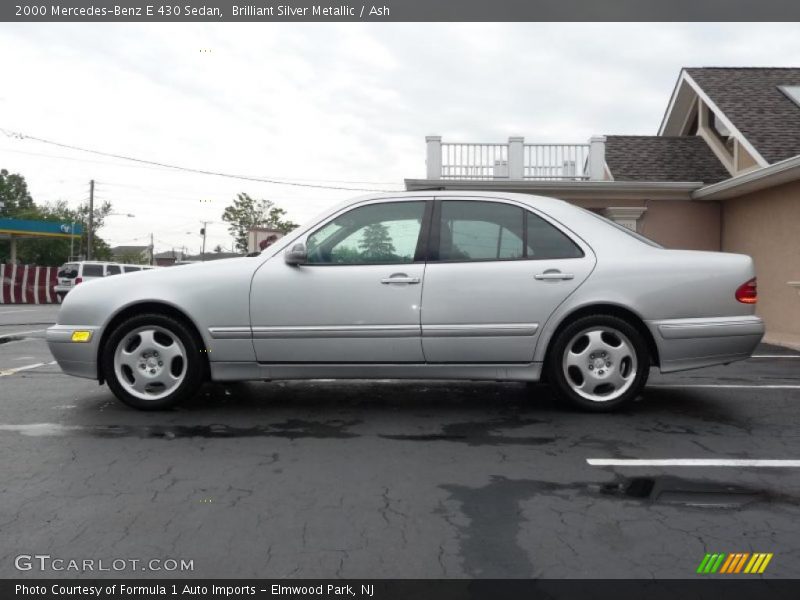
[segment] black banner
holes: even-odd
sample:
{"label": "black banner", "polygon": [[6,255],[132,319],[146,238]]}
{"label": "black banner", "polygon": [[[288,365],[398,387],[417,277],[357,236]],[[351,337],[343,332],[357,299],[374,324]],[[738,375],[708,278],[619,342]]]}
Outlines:
{"label": "black banner", "polygon": [[192,598],[222,600],[237,598],[306,600],[311,599],[341,600],[352,598],[363,600],[436,600],[465,599],[474,600],[599,599],[620,600],[629,598],[655,600],[693,599],[726,600],[796,600],[800,594],[800,580],[746,579],[742,576],[703,578],[690,580],[286,580],[3,580],[0,584],[0,596],[3,600],[27,598],[41,600],[84,600],[89,599],[118,600],[136,598]]}
{"label": "black banner", "polygon": [[324,3],[312,0],[202,0],[158,2],[151,0],[18,0],[0,3],[0,21],[35,22],[170,22],[242,22],[246,21],[299,22],[488,22],[599,21],[603,22],[666,21],[764,22],[800,20],[800,2],[792,0],[379,0],[373,3],[362,0]]}

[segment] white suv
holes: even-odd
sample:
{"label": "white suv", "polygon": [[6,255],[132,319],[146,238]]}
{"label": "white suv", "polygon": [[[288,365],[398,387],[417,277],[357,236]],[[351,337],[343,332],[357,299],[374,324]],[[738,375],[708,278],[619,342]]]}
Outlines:
{"label": "white suv", "polygon": [[98,278],[154,268],[149,265],[134,265],[95,261],[66,262],[57,273],[58,283],[54,289],[61,300],[72,289],[77,285],[83,282]]}

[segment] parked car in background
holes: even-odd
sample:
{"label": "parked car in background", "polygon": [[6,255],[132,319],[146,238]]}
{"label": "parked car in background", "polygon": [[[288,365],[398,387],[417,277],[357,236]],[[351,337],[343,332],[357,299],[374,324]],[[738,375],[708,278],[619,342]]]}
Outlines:
{"label": "parked car in background", "polygon": [[52,353],[65,373],[106,381],[117,398],[138,409],[164,409],[192,397],[203,380],[343,378],[413,378],[485,380],[547,381],[559,397],[587,411],[608,411],[627,405],[641,393],[653,365],[665,373],[748,359],[764,333],[763,322],[754,313],[757,292],[753,260],[746,255],[666,249],[591,212],[559,200],[519,194],[433,191],[364,197],[346,203],[284,237],[255,257],[230,259],[155,271],[132,278],[116,277],[77,287],[66,299],[46,336]]}
{"label": "parked car in background", "polygon": [[58,282],[54,289],[57,295],[63,300],[64,296],[76,286],[84,282],[109,276],[156,268],[149,265],[134,265],[100,261],[77,261],[66,263],[61,266],[57,273]]}

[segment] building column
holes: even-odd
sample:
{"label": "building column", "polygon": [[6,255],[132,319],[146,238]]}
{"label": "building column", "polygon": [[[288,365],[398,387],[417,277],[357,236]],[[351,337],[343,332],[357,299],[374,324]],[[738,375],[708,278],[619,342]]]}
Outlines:
{"label": "building column", "polygon": [[522,180],[524,177],[524,137],[518,136],[514,136],[508,138],[508,177],[512,180]]}
{"label": "building column", "polygon": [[620,225],[634,231],[638,231],[637,225],[638,221],[647,209],[646,207],[609,207],[603,210],[603,215]]}
{"label": "building column", "polygon": [[442,176],[442,140],[441,136],[426,136],[426,157],[427,179],[439,180]]}
{"label": "building column", "polygon": [[593,181],[605,180],[605,168],[606,164],[605,155],[606,136],[593,136],[590,140],[588,167],[589,167],[589,179]]}
{"label": "building column", "polygon": [[17,239],[12,233],[10,236],[10,264],[16,264],[17,260]]}

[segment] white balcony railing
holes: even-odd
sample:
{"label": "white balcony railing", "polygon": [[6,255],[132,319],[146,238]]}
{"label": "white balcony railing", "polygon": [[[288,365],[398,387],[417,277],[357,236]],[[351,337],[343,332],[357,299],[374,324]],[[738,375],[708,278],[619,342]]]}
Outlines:
{"label": "white balcony railing", "polygon": [[427,179],[470,180],[558,180],[575,181],[603,179],[605,160],[605,138],[597,137],[586,144],[525,144],[523,137],[510,137],[508,143],[443,143],[440,136],[430,136],[426,138],[427,148]]}

